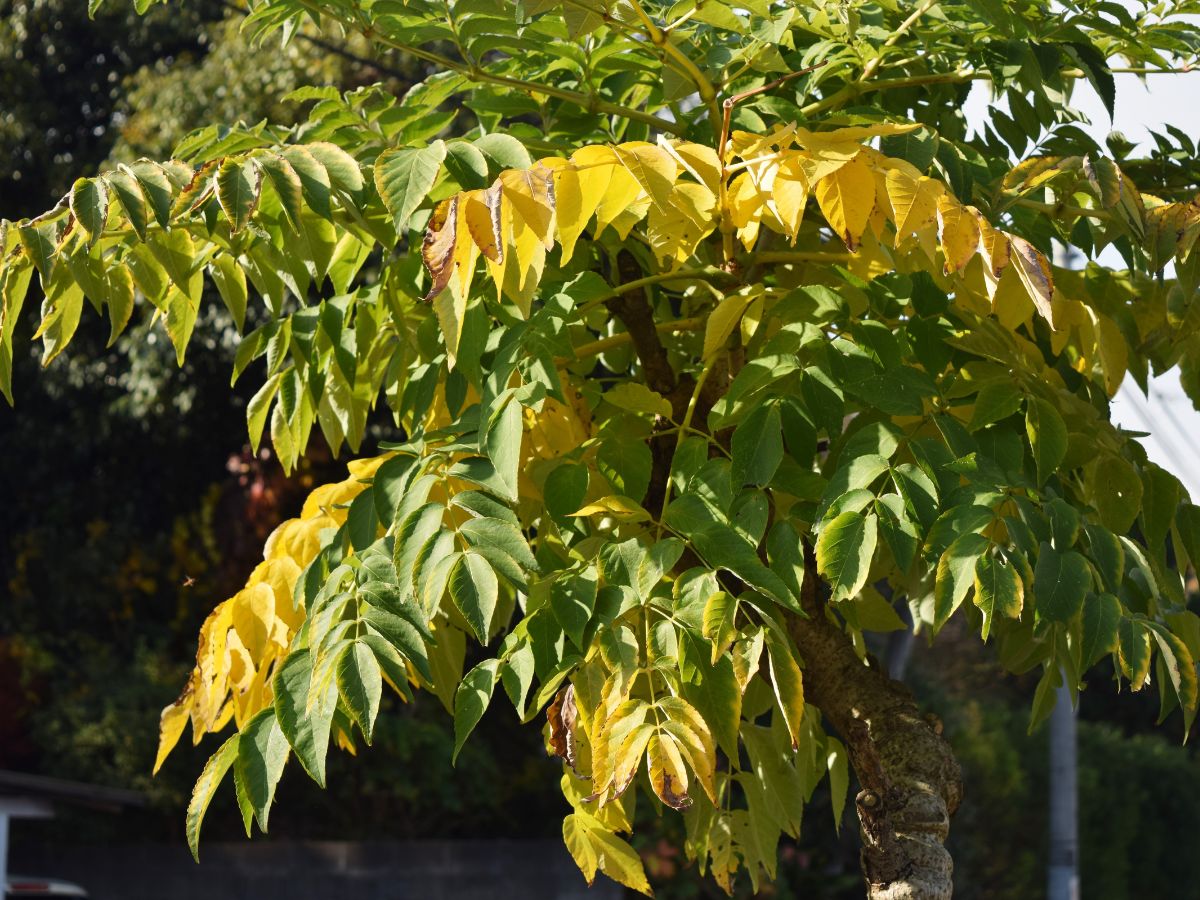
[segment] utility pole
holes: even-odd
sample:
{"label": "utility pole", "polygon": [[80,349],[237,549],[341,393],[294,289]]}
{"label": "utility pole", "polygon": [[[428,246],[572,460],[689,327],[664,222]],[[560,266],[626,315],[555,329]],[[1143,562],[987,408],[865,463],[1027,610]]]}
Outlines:
{"label": "utility pole", "polygon": [[[1047,900],[1080,900],[1080,887],[1078,860],[1078,814],[1076,717],[1071,690],[1065,682],[1065,675],[1060,673],[1061,684],[1056,690],[1056,703],[1049,720],[1049,851],[1047,885]],[[1069,248],[1056,242],[1053,255],[1055,265],[1072,269],[1078,258]]]}
{"label": "utility pole", "polygon": [[1077,751],[1076,738],[1076,720],[1069,688],[1064,685],[1057,688],[1055,705],[1049,721],[1049,854],[1047,891],[1047,900],[1079,900],[1077,783],[1076,774]]}

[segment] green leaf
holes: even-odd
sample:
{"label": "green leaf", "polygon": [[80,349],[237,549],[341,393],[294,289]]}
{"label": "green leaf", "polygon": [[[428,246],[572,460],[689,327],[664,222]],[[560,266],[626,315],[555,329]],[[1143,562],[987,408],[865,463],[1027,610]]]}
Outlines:
{"label": "green leaf", "polygon": [[[40,337],[43,343],[44,351],[41,362],[43,367],[49,365],[68,344],[77,330],[81,317],[84,300],[83,290],[72,280],[57,291],[52,286],[53,300],[48,297],[42,303],[42,320],[35,334],[35,339]],[[61,266],[58,271],[67,271]]]}
{"label": "green leaf", "polygon": [[473,551],[467,551],[459,557],[449,577],[449,591],[453,601],[472,629],[480,643],[487,644],[498,600],[498,583],[495,573],[484,557]]}
{"label": "green leaf", "polygon": [[482,151],[467,141],[456,140],[447,142],[444,164],[448,173],[459,185],[462,190],[478,190],[488,186],[488,162]]}
{"label": "green leaf", "polygon": [[[429,666],[427,647],[419,629],[405,617],[369,602],[363,614],[363,620],[407,660],[412,663],[419,674],[428,680],[432,680],[432,673]],[[403,690],[403,683],[396,686]]]}
{"label": "green leaf", "polygon": [[631,412],[670,419],[672,412],[671,404],[665,397],[638,382],[623,382],[611,388],[603,394],[603,399],[618,408]]}
{"label": "green leaf", "polygon": [[74,183],[69,200],[70,209],[90,244],[102,235],[107,223],[109,201],[107,188],[104,180],[81,178]]}
{"label": "green leaf", "polygon": [[492,517],[481,517],[468,520],[459,528],[459,532],[466,540],[469,547],[484,556],[497,572],[505,577],[512,584],[523,591],[527,589],[527,573],[534,574],[538,572],[538,565],[523,534],[518,527],[507,521]]}
{"label": "green leaf", "polygon": [[1146,626],[1158,645],[1162,662],[1167,674],[1167,679],[1184,714],[1184,731],[1185,735],[1189,732],[1196,716],[1198,700],[1198,690],[1196,664],[1186,644],[1177,636],[1159,623],[1147,621]]}
{"label": "green leaf", "polygon": [[351,196],[359,194],[365,185],[361,169],[357,161],[344,150],[333,143],[325,142],[317,142],[304,145],[307,150],[327,171],[332,186]]}
{"label": "green leaf", "polygon": [[199,837],[203,819],[220,783],[238,755],[239,734],[234,734],[228,738],[206,763],[194,787],[187,811],[186,822],[186,834],[189,848],[194,859],[198,862],[198,851]]}
{"label": "green leaf", "polygon": [[165,229],[169,226],[174,192],[170,181],[158,163],[143,159],[132,164],[128,169],[136,178],[144,196],[154,214],[158,225]]}
{"label": "green leaf", "polygon": [[684,631],[684,642],[689,661],[693,665],[689,672],[690,678],[683,682],[684,697],[694,706],[709,725],[718,744],[730,758],[735,758],[738,752],[738,734],[742,703],[742,694],[738,684],[731,658],[726,653],[711,664],[707,649]]}
{"label": "green leaf", "polygon": [[1139,619],[1123,617],[1118,624],[1117,635],[1118,658],[1122,672],[1130,680],[1132,689],[1136,691],[1141,689],[1149,673],[1150,661],[1150,638],[1144,621]]}
{"label": "green leaf", "polygon": [[336,686],[330,682],[323,696],[316,698],[311,707],[308,702],[312,671],[312,662],[309,650],[304,649],[291,652],[276,673],[272,683],[276,718],[284,735],[300,763],[317,784],[324,788],[326,761],[332,719],[336,706]]}
{"label": "green leaf", "polygon": [[338,690],[354,722],[360,727],[367,742],[371,742],[375,720],[378,713],[382,690],[382,678],[380,668],[373,652],[365,643],[355,641],[343,651],[336,664],[336,678]]}
{"label": "green leaf", "polygon": [[139,239],[145,240],[149,214],[146,200],[139,182],[128,170],[121,169],[107,174],[106,181],[120,202],[126,217]]}
{"label": "green leaf", "polygon": [[262,831],[267,832],[269,809],[289,752],[289,744],[280,726],[273,707],[262,710],[247,722],[241,730],[236,763],[236,773],[243,785],[247,798]]}
{"label": "green leaf", "polygon": [[1091,589],[1091,577],[1086,559],[1076,551],[1061,552],[1042,542],[1034,574],[1033,593],[1036,612],[1042,620],[1056,622],[1066,622],[1076,615],[1082,608],[1086,596]]}
{"label": "green leaf", "polygon": [[1091,474],[1092,498],[1101,522],[1105,527],[1118,534],[1127,534],[1137,517],[1142,502],[1143,490],[1142,482],[1133,466],[1123,458],[1113,455],[1104,455],[1099,458]]}
{"label": "green leaf", "polygon": [[1088,546],[1088,554],[1094,563],[1105,585],[1112,591],[1117,591],[1123,579],[1125,567],[1125,554],[1120,540],[1104,527],[1093,523],[1087,523],[1084,528]]}
{"label": "green leaf", "polygon": [[716,665],[719,658],[726,653],[737,635],[737,630],[735,622],[738,605],[738,600],[725,591],[716,591],[705,603],[702,620],[702,635],[711,642],[711,665]]}
{"label": "green leaf", "polygon": [[877,541],[877,517],[872,513],[864,515],[856,512],[845,512],[825,524],[817,541],[816,552],[818,570],[830,583],[833,602],[855,596],[866,582]]}
{"label": "green leaf", "polygon": [[781,419],[778,404],[768,403],[757,407],[735,430],[732,437],[732,479],[736,488],[748,484],[763,486],[770,482],[781,462],[784,454]]}
{"label": "green leaf", "polygon": [[1049,403],[1041,398],[1031,397],[1028,402],[1026,413],[1026,432],[1033,451],[1039,486],[1056,470],[1065,457],[1067,449],[1067,432],[1066,427],[1058,411]]}
{"label": "green leaf", "polygon": [[211,276],[225,305],[233,318],[239,332],[243,331],[248,298],[247,286],[245,273],[235,259],[228,254],[220,253],[211,260],[209,270]]}
{"label": "green leaf", "polygon": [[374,179],[377,190],[393,220],[397,232],[402,234],[407,231],[409,219],[426,198],[436,179],[446,156],[446,144],[438,139],[425,148],[403,148],[390,150],[380,155],[374,166]]}
{"label": "green leaf", "polygon": [[529,641],[524,641],[504,659],[505,666],[501,671],[501,679],[505,689],[519,716],[524,720],[526,715],[527,698],[535,672],[535,656]]}
{"label": "green leaf", "polygon": [[251,445],[252,451],[257,454],[262,434],[272,402],[278,392],[283,376],[283,372],[270,377],[250,400],[246,408],[248,434]]}
{"label": "green leaf", "polygon": [[1164,544],[1183,493],[1182,486],[1177,478],[1154,464],[1147,464],[1142,471],[1142,479],[1143,487],[1141,516],[1145,541],[1147,548],[1157,548]]}
{"label": "green leaf", "polygon": [[564,462],[551,471],[546,480],[543,492],[547,509],[553,517],[560,520],[581,509],[586,496],[589,482],[589,471],[586,465],[570,462]]}
{"label": "green leaf", "polygon": [[1023,607],[1024,595],[1024,586],[1015,567],[1003,558],[986,554],[979,557],[975,566],[974,580],[975,592],[974,602],[983,614],[981,637],[985,642],[988,638],[994,617],[999,616],[1015,619],[1019,618]]}
{"label": "green leaf", "polygon": [[913,520],[925,529],[929,528],[937,518],[940,508],[937,487],[927,474],[919,467],[911,463],[903,463],[892,469],[892,478]]}
{"label": "green leaf", "polygon": [[1016,413],[1020,407],[1023,395],[1011,381],[986,383],[977,396],[968,428],[972,433]]}
{"label": "green leaf", "polygon": [[454,703],[454,718],[455,744],[451,762],[456,762],[462,747],[490,704],[498,674],[500,659],[489,659],[476,666],[465,676],[455,692]]}
{"label": "green leaf", "polygon": [[598,582],[594,568],[589,568],[580,573],[560,573],[554,576],[550,586],[550,603],[553,614],[567,636],[581,650],[587,650],[584,640],[584,633],[595,609],[598,587]]}
{"label": "green leaf", "polygon": [[965,533],[956,538],[942,554],[937,565],[934,594],[935,598],[934,629],[940,629],[961,604],[973,585],[976,562],[991,544],[983,535],[976,533]]}
{"label": "green leaf", "polygon": [[281,153],[299,178],[303,197],[310,209],[320,217],[330,219],[332,215],[330,199],[332,185],[328,171],[304,146],[292,145],[284,148]]}
{"label": "green leaf", "polygon": [[261,188],[261,172],[252,162],[230,159],[221,164],[216,177],[216,186],[217,198],[229,221],[231,232],[236,233],[242,230],[248,223],[258,205]]}
{"label": "green leaf", "polygon": [[829,778],[832,809],[836,831],[840,829],[840,825],[844,812],[849,786],[849,765],[848,754],[843,744],[833,736],[826,736],[827,754],[826,764]]}
{"label": "green leaf", "polygon": [[600,472],[613,486],[615,492],[641,503],[649,486],[653,463],[652,453],[645,441],[623,435],[609,435],[601,442],[596,459]]}
{"label": "green leaf", "polygon": [[1117,650],[1117,633],[1122,614],[1121,604],[1117,597],[1106,592],[1099,595],[1089,594],[1085,601],[1082,620],[1082,636],[1080,652],[1081,663],[1084,668],[1089,667],[1104,655]]}
{"label": "green leaf", "polygon": [[532,160],[524,145],[518,140],[510,135],[500,132],[493,132],[474,141],[474,146],[483,153],[489,164],[489,174],[495,176],[503,169],[525,169],[532,166]]}
{"label": "green leaf", "polygon": [[516,500],[518,493],[518,474],[520,463],[523,428],[523,407],[517,400],[510,398],[503,403],[499,410],[492,413],[483,441],[483,447],[497,474],[505,486],[508,500]]}
{"label": "green leaf", "polygon": [[294,228],[298,229],[302,228],[302,211],[303,189],[301,178],[293,167],[284,157],[274,154],[268,154],[255,158],[255,162],[266,175],[269,182],[276,192],[284,213]]}

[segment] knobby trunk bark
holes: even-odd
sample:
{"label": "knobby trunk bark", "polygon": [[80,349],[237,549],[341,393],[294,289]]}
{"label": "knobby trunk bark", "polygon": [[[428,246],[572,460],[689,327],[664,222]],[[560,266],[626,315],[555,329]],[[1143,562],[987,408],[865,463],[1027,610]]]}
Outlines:
{"label": "knobby trunk bark", "polygon": [[810,617],[790,616],[788,625],[803,660],[805,693],[842,737],[862,788],[855,799],[863,845],[861,863],[870,900],[941,900],[952,896],[952,860],[945,846],[950,820],[962,798],[961,772],[935,715],[923,716],[909,689],[890,679],[879,663],[863,664],[844,632],[827,618],[818,592],[820,585],[813,554],[807,551],[804,606]]}

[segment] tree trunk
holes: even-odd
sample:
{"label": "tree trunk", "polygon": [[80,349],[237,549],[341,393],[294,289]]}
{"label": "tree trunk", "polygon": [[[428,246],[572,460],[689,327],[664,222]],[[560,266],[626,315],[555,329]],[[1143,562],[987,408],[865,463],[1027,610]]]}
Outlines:
{"label": "tree trunk", "polygon": [[819,583],[814,557],[808,552],[804,605],[810,618],[790,617],[788,626],[803,659],[806,694],[844,739],[861,788],[856,798],[863,845],[861,861],[870,900],[941,900],[952,896],[952,860],[944,846],[951,818],[962,798],[961,772],[935,715],[922,715],[910,691],[890,678],[876,662],[862,663],[844,632],[829,619],[817,594]]}

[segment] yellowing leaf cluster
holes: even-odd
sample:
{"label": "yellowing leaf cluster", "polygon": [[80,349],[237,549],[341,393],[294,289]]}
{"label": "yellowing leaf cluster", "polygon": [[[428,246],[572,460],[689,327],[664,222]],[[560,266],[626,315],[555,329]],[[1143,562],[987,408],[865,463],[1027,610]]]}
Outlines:
{"label": "yellowing leaf cluster", "polygon": [[158,771],[190,720],[195,743],[207,733],[221,731],[232,718],[239,728],[272,702],[271,677],[287,652],[293,636],[305,618],[305,610],[294,601],[295,580],[326,543],[325,534],[346,522],[348,504],[365,489],[372,475],[389,455],[350,462],[348,479],[318,487],[308,496],[300,515],[279,525],[265,543],[264,561],[255,568],[241,591],[218,605],[205,620],[200,633],[196,664],[180,697],[161,713],[159,745],[154,770]]}
{"label": "yellowing leaf cluster", "polygon": [[582,147],[568,158],[544,158],[526,170],[504,170],[490,188],[458,194],[441,202],[433,214],[422,253],[431,278],[431,292],[451,354],[456,350],[462,317],[480,255],[497,289],[527,315],[550,249],[558,242],[564,264],[573,256],[579,237],[590,227],[595,238],[610,227],[622,241],[644,219],[648,244],[662,268],[671,270],[698,253],[701,242],[719,229],[733,235],[747,251],[753,251],[764,226],[796,242],[801,235],[809,200],[814,199],[827,228],[852,252],[860,253],[876,271],[916,267],[958,280],[965,291],[991,304],[1007,282],[1053,326],[1054,283],[1049,260],[1029,242],[993,226],[979,210],[958,200],[942,182],[927,176],[907,162],[886,156],[865,143],[877,137],[904,133],[919,126],[888,124],[817,132],[789,125],[764,136],[734,131],[724,161],[712,147],[668,140]]}

